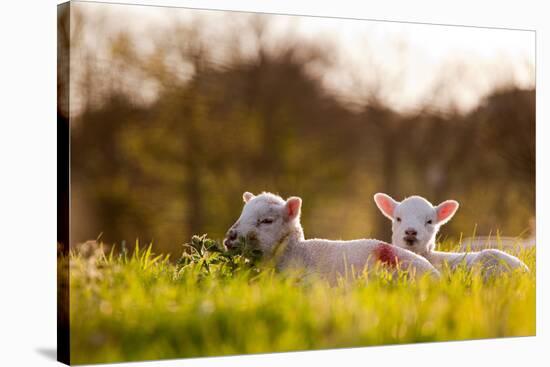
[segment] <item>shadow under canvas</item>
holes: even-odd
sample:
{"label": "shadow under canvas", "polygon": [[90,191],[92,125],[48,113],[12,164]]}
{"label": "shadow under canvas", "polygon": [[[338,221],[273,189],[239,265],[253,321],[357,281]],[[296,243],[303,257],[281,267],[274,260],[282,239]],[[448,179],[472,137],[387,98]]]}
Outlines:
{"label": "shadow under canvas", "polygon": [[48,359],[55,360],[53,361],[57,360],[57,349],[55,348],[40,348],[36,349],[36,352],[41,355]]}

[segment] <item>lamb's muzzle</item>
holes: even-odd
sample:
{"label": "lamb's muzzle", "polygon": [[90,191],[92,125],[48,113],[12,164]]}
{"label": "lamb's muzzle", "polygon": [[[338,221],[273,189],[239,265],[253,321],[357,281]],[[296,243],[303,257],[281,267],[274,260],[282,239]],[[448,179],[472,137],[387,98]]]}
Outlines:
{"label": "lamb's muzzle", "polygon": [[230,229],[227,233],[223,243],[226,248],[230,249],[234,248],[236,244],[235,241],[237,240],[238,236],[238,234],[236,230],[232,229]]}
{"label": "lamb's muzzle", "polygon": [[417,231],[411,228],[409,228],[405,230],[405,235],[403,238],[403,239],[407,245],[412,246],[418,241],[417,235],[418,233]]}

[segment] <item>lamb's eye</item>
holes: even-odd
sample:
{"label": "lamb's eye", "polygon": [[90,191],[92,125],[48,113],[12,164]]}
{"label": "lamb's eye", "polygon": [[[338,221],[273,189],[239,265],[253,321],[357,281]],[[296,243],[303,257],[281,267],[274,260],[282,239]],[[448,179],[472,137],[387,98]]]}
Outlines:
{"label": "lamb's eye", "polygon": [[273,223],[273,219],[269,218],[264,218],[266,219],[263,219],[259,222],[262,224],[269,224]]}
{"label": "lamb's eye", "polygon": [[398,217],[395,219],[399,222],[401,222],[401,218],[399,217]]}
{"label": "lamb's eye", "polygon": [[429,220],[427,220],[426,224],[432,224],[433,223],[431,219]]}

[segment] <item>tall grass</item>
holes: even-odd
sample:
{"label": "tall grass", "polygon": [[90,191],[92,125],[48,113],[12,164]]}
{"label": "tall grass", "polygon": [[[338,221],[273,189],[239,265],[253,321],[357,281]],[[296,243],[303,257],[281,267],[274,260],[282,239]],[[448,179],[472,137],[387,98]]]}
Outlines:
{"label": "tall grass", "polygon": [[249,257],[228,254],[218,250],[215,243],[203,237],[195,237],[180,260],[172,263],[167,256],[154,255],[149,247],[141,249],[137,246],[131,255],[126,251],[105,253],[98,248],[90,254],[74,253],[70,254],[71,270],[70,298],[71,334],[71,360],[75,364],[270,352],[468,339],[535,335],[535,249],[521,251],[520,256],[533,271],[529,274],[513,273],[484,281],[479,274],[460,269],[453,272],[444,271],[441,280],[424,278],[417,281],[402,277],[394,280],[382,271],[331,287],[319,280],[300,281],[296,276],[277,273],[271,268],[258,268]]}

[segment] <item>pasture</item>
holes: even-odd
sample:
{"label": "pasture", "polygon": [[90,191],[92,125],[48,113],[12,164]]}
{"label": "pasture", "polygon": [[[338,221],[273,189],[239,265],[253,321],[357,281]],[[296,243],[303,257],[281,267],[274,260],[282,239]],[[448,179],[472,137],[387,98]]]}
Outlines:
{"label": "pasture", "polygon": [[[413,280],[403,275],[393,278],[383,269],[369,269],[369,276],[360,273],[355,280],[332,287],[321,281],[312,280],[302,281],[297,274],[278,273],[249,252],[243,255],[221,251],[217,243],[202,236],[194,236],[180,260],[152,253],[151,246],[129,250],[121,248],[103,251],[101,247],[86,254],[74,252],[70,255],[70,303],[72,363],[76,364],[276,352],[319,349],[535,335],[535,277],[536,255],[534,248],[520,251],[519,256],[531,269],[530,273],[515,272],[484,281],[478,273],[462,269],[452,272],[446,269],[439,280],[427,278]],[[445,242],[441,247],[446,250],[457,249],[453,243]]]}

